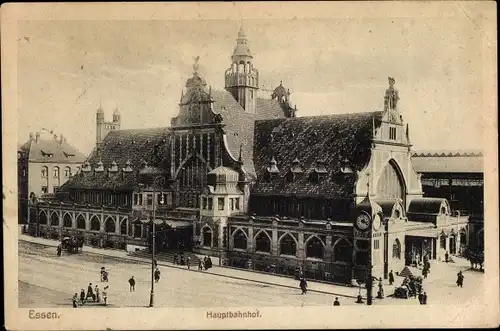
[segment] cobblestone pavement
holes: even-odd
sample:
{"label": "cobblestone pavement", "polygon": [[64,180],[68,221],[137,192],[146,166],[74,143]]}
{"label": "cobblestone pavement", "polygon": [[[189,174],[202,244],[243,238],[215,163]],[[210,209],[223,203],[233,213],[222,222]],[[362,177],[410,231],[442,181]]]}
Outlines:
{"label": "cobblestone pavement", "polygon": [[[82,288],[86,289],[89,282],[98,283],[103,288],[99,281],[99,268],[104,265],[110,270],[110,306],[129,307],[145,307],[149,301],[150,277],[150,268],[146,259],[128,257],[126,252],[85,247],[85,254],[56,256],[55,251],[56,241],[22,236],[19,245],[19,274],[20,298],[19,303],[21,307],[51,307],[71,305],[71,296]],[[338,296],[342,305],[354,303],[354,298],[359,290],[354,288],[314,282],[310,281],[308,295],[301,295],[295,279],[215,266],[207,272],[189,271],[183,266],[177,266],[167,263],[160,263],[162,279],[156,286],[156,306],[170,307],[265,306],[331,305],[334,297]],[[430,275],[423,283],[429,297],[429,303],[454,303],[475,297],[483,291],[476,291],[483,283],[484,274],[473,271],[465,271],[465,288],[457,288],[455,283],[457,271],[468,269],[467,261],[459,260],[455,263],[433,262]],[[418,304],[417,300],[386,298],[382,300],[374,300],[375,305],[411,305]],[[137,291],[129,293],[127,280],[133,274],[137,280]],[[385,295],[391,295],[395,289],[384,282]],[[411,267],[413,274],[420,275],[420,270]],[[396,276],[396,285],[403,279]]]}

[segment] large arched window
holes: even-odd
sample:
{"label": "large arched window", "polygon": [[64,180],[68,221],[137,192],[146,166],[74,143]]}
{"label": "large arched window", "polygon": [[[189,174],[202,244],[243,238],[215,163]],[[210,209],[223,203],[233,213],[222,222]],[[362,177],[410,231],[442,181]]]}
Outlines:
{"label": "large arched window", "polygon": [[306,249],[306,257],[309,258],[314,258],[323,259],[324,251],[324,247],[320,239],[315,236],[314,236],[307,242]]}
{"label": "large arched window", "polygon": [[395,161],[391,160],[385,167],[381,175],[377,185],[377,190],[376,194],[377,198],[384,199],[393,199],[398,198],[405,202],[406,190],[404,180]]}
{"label": "large arched window", "polygon": [[78,214],[77,221],[77,229],[81,229],[85,230],[86,228],[86,224],[84,216],[80,214],[79,216]]}
{"label": "large arched window", "polygon": [[268,254],[271,250],[271,241],[268,235],[263,231],[262,231],[256,236],[255,240],[256,242],[256,251],[264,252],[268,252]]}
{"label": "large arched window", "polygon": [[59,218],[58,214],[54,212],[53,214],[52,212],[51,219],[51,225],[54,226],[59,226]]}
{"label": "large arched window", "polygon": [[243,230],[239,229],[237,230],[236,230],[233,236],[234,244],[234,248],[246,250],[247,248],[247,237]]}
{"label": "large arched window", "polygon": [[45,212],[43,211],[41,211],[39,215],[39,224],[47,224],[47,216]]}
{"label": "large arched window", "polygon": [[212,230],[207,226],[208,227],[204,227],[202,232],[203,234],[203,241],[202,245],[206,247],[211,247],[212,245]]}
{"label": "large arched window", "polygon": [[295,256],[296,254],[297,247],[295,239],[289,234],[285,234],[282,238],[280,242],[280,255],[290,255]]}
{"label": "large arched window", "polygon": [[41,177],[43,178],[47,178],[48,176],[48,167],[46,166],[42,166],[41,171]]}
{"label": "large arched window", "polygon": [[401,259],[401,245],[399,239],[396,238],[393,244],[393,249],[392,258],[395,259]]}
{"label": "large arched window", "polygon": [[63,217],[63,227],[67,228],[71,228],[72,226],[72,219],[70,215],[69,214],[65,214]]}
{"label": "large arched window", "polygon": [[344,238],[338,241],[335,245],[333,249],[333,258],[335,262],[339,262],[348,263],[352,262],[352,245]]}
{"label": "large arched window", "polygon": [[138,221],[134,223],[133,232],[134,239],[135,238],[141,238],[142,236],[142,223]]}
{"label": "large arched window", "polygon": [[94,215],[91,219],[90,228],[91,231],[100,231],[100,221],[98,217]]}
{"label": "large arched window", "polygon": [[108,217],[105,222],[105,232],[108,233],[114,233],[116,230],[115,220],[113,218],[109,217]]}
{"label": "large arched window", "polygon": [[127,219],[123,219],[121,222],[120,227],[120,233],[123,235],[127,235]]}

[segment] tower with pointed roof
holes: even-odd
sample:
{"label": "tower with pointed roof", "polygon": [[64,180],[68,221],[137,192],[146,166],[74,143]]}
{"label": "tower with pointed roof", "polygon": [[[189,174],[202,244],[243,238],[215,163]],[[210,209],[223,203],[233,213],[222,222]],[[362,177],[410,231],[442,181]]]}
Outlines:
{"label": "tower with pointed roof", "polygon": [[240,28],[231,60],[232,62],[231,67],[226,70],[225,75],[225,89],[233,95],[233,96],[244,109],[250,113],[255,113],[257,94],[259,83],[259,71],[253,67],[253,57],[249,48],[247,39],[242,25]]}
{"label": "tower with pointed roof", "polygon": [[105,121],[105,116],[104,111],[101,103],[96,112],[96,147],[100,147],[99,146],[110,131],[116,130],[120,130],[121,122],[121,115],[118,109],[119,108],[115,108],[114,113],[113,111],[112,121],[108,122]]}

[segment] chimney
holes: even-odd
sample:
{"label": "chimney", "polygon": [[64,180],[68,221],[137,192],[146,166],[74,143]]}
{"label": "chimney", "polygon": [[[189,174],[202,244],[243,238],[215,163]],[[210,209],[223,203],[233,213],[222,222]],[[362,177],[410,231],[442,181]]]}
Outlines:
{"label": "chimney", "polygon": [[29,140],[32,141],[34,140],[34,134],[33,133],[29,133]]}
{"label": "chimney", "polygon": [[36,132],[36,137],[35,142],[38,143],[40,139],[40,132]]}
{"label": "chimney", "polygon": [[59,138],[59,143],[62,144],[63,144],[63,143],[65,140],[63,135],[61,134]]}

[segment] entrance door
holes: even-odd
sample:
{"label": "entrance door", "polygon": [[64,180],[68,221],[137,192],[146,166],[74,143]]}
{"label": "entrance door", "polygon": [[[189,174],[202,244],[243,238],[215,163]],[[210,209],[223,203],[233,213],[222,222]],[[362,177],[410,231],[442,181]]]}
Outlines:
{"label": "entrance door", "polygon": [[456,237],[454,236],[450,236],[449,241],[449,250],[450,254],[456,254]]}

